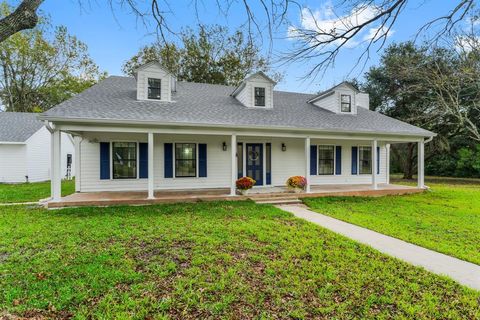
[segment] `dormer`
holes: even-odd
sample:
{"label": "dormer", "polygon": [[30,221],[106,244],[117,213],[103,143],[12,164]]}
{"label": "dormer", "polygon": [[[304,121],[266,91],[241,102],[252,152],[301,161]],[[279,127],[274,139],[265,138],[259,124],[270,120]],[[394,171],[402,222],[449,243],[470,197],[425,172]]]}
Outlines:
{"label": "dormer", "polygon": [[175,77],[165,69],[161,65],[159,62],[151,62],[141,66],[135,70],[135,76],[137,83],[137,100],[158,101],[171,101],[172,91],[175,91]]}
{"label": "dormer", "polygon": [[273,108],[273,90],[276,82],[270,78],[263,72],[260,71],[254,74],[253,74],[248,77],[237,87],[235,89],[231,95],[234,97],[246,107],[248,108],[271,109]]}
{"label": "dormer", "polygon": [[328,90],[324,91],[308,101],[316,106],[333,112],[339,114],[356,115],[358,107],[369,109],[369,95],[361,92],[351,84],[347,82],[343,82]]}

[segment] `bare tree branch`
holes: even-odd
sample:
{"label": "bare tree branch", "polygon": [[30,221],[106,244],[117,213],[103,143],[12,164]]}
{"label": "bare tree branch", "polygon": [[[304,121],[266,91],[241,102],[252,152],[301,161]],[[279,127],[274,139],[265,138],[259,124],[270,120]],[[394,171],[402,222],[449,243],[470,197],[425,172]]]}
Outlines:
{"label": "bare tree branch", "polygon": [[35,27],[38,21],[38,17],[36,12],[43,0],[24,0],[17,8],[14,12],[0,20],[0,43],[12,35],[22,30],[30,29]]}

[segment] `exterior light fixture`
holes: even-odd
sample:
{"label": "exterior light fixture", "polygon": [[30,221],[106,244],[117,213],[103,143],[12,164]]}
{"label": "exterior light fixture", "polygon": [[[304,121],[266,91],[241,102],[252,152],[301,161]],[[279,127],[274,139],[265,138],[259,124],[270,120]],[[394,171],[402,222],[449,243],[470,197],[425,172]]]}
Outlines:
{"label": "exterior light fixture", "polygon": [[286,151],[286,147],[285,143],[282,143],[281,145],[281,149],[284,153]]}
{"label": "exterior light fixture", "polygon": [[223,142],[222,145],[222,149],[223,151],[227,151],[227,146],[226,142]]}

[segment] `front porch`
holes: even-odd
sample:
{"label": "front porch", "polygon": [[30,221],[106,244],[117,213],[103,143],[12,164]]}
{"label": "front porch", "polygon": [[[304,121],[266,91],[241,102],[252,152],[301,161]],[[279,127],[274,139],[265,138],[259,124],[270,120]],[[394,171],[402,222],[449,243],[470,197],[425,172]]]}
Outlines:
{"label": "front porch", "polygon": [[267,199],[274,199],[278,198],[287,199],[297,199],[307,197],[348,196],[376,196],[395,195],[419,193],[424,191],[424,189],[402,185],[386,184],[379,184],[375,190],[371,184],[348,185],[340,184],[334,185],[323,185],[311,186],[310,193],[295,193],[285,187],[265,187],[252,189],[249,195],[245,196],[230,196],[230,188],[223,188],[169,191],[156,191],[154,198],[148,198],[148,191],[108,192],[96,192],[76,193],[62,198],[58,201],[45,203],[48,208],[54,208],[87,206],[139,205],[166,203],[191,202],[231,200],[251,200],[255,201]]}

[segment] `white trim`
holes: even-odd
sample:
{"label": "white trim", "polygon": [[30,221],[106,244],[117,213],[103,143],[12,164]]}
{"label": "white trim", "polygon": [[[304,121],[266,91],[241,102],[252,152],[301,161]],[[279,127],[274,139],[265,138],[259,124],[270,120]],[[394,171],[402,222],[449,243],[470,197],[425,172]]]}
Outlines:
{"label": "white trim", "polygon": [[[111,139],[109,140],[110,152],[110,179],[108,180],[114,181],[112,180],[118,181],[116,180],[127,181],[133,181],[140,180],[139,175],[139,143],[141,143],[137,140],[119,140]],[[123,143],[121,142],[136,143],[136,177],[134,178],[123,178],[115,179],[113,176],[113,143]]]}
{"label": "white trim", "polygon": [[150,132],[149,134],[148,132],[148,199],[153,199],[155,198],[154,193],[154,134]]}
{"label": "white trim", "polygon": [[420,141],[422,142],[418,142],[417,149],[418,154],[417,157],[418,161],[417,168],[417,180],[418,178],[417,184],[418,188],[423,188],[425,187],[424,178],[424,141]]}
{"label": "white trim", "polygon": [[230,196],[235,196],[236,194],[236,180],[237,172],[238,172],[236,168],[237,161],[236,154],[237,138],[235,134],[232,134],[231,137],[231,181],[230,192]]}
{"label": "white trim", "polygon": [[262,168],[262,172],[263,178],[262,176],[263,182],[262,186],[267,186],[266,180],[267,176],[266,171],[266,144],[267,143],[263,142],[262,151],[262,164],[263,162]]}
{"label": "white trim", "polygon": [[0,144],[11,145],[25,145],[28,143],[24,142],[12,142],[4,141],[0,141]]}
{"label": "white trim", "polygon": [[[230,125],[194,123],[163,122],[153,121],[142,121],[127,119],[111,120],[113,119],[96,119],[74,118],[59,118],[44,116],[39,116],[39,120],[47,120],[53,122],[80,123],[117,124],[119,125],[126,124],[130,126],[135,125],[149,125],[157,127],[163,126],[184,127],[214,128],[239,129],[248,129],[247,134],[253,128],[264,130],[288,131],[328,133],[333,134],[351,134],[356,135],[360,134],[371,135],[377,135],[395,137],[415,137],[419,139],[426,137],[436,136],[436,133],[428,134],[412,134],[401,132],[391,132],[391,133],[375,131],[368,132],[360,131],[354,131],[329,129],[307,128],[303,128],[283,126],[242,125]],[[132,132],[144,132],[152,131],[151,127],[143,131],[139,128],[133,129],[132,127]],[[170,132],[152,130],[156,133],[174,133],[179,130],[171,129]],[[81,126],[79,130],[88,130],[90,127]],[[69,129],[73,126],[66,126],[66,128],[62,128],[62,130],[76,130],[74,129]],[[127,128],[121,127],[119,130],[124,133]],[[99,130],[90,130],[94,132]],[[225,135],[229,135],[227,132]]]}
{"label": "white trim", "polygon": [[306,137],[305,140],[305,177],[307,181],[306,192],[306,193],[310,193],[311,188],[310,187],[311,180],[310,175],[310,146],[311,144],[310,137]]}
{"label": "white trim", "polygon": [[372,171],[371,175],[372,177],[372,186],[374,190],[377,190],[378,188],[376,176],[377,176],[377,159],[378,157],[377,152],[377,148],[378,144],[377,140],[373,140],[372,142],[371,149],[371,159],[372,163],[371,167]]}
{"label": "white trim", "polygon": [[386,144],[386,183],[389,184],[390,184],[390,144]]}
{"label": "white trim", "polygon": [[[334,144],[316,144],[317,148],[317,155],[316,159],[317,163],[317,171],[315,175],[316,176],[323,177],[327,177],[336,176],[336,145]],[[319,147],[322,146],[333,146],[333,152],[334,156],[333,160],[334,162],[333,169],[333,173],[331,174],[319,174],[320,165],[319,162]]]}

